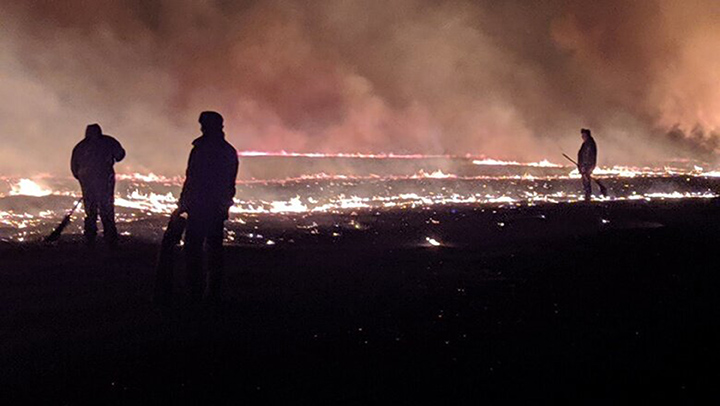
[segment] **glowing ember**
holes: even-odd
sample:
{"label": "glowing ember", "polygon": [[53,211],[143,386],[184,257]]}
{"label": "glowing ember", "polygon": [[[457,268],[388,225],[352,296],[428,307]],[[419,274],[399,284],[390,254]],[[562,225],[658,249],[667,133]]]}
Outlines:
{"label": "glowing ember", "polygon": [[435,246],[441,246],[441,243],[435,239],[434,238],[426,237],[426,240],[430,245]]}

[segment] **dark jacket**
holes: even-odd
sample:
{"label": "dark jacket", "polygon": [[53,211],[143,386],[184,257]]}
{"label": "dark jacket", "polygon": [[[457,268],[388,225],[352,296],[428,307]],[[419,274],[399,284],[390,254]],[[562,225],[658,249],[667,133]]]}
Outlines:
{"label": "dark jacket", "polygon": [[214,135],[206,134],[193,141],[193,148],[190,154],[185,180],[179,202],[179,207],[181,211],[187,212],[191,215],[216,215],[221,214],[227,218],[229,208],[232,206],[235,193],[235,181],[238,169],[238,159],[236,149],[224,139],[224,134],[220,132]]}
{"label": "dark jacket", "polygon": [[587,141],[583,142],[582,146],[578,152],[578,168],[581,173],[589,173],[593,171],[596,165],[597,159],[597,147],[594,139],[590,136]]}
{"label": "dark jacket", "polygon": [[117,140],[110,136],[106,135],[94,135],[92,136],[86,136],[82,141],[77,144],[73,150],[71,160],[71,169],[73,176],[83,184],[101,184],[110,178],[114,178],[114,172],[113,165],[125,158],[125,151]]}

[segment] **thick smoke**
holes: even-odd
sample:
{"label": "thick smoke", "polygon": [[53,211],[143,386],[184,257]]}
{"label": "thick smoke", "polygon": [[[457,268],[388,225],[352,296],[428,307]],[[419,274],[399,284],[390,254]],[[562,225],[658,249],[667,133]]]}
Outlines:
{"label": "thick smoke", "polygon": [[86,123],[97,122],[124,143],[130,155],[119,170],[181,174],[192,139],[198,134],[197,116],[201,110],[216,109],[225,115],[228,138],[240,150],[477,154],[518,160],[557,159],[560,149],[572,153],[579,145],[579,127],[592,127],[601,149],[600,163],[643,163],[680,154],[708,159],[717,151],[720,126],[720,55],[718,51],[720,4],[713,0],[626,0],[468,1],[406,0],[384,1],[76,0],[0,0],[0,174],[66,173],[71,148],[81,137]]}

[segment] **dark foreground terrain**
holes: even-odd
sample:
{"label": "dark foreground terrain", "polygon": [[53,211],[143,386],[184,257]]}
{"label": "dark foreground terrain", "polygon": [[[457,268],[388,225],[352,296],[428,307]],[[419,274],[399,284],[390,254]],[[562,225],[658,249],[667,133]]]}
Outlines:
{"label": "dark foreground terrain", "polygon": [[0,246],[0,376],[3,404],[38,402],[49,404],[229,404],[282,402],[286,404],[414,404],[419,401],[464,404],[579,400],[586,404],[628,400],[669,401],[720,398],[720,284],[718,238],[720,227],[720,201],[707,200],[664,203],[579,204],[480,211],[464,208],[432,212],[432,234],[448,246],[434,247],[408,244],[429,234],[428,211],[385,213],[367,229],[357,231],[336,244],[331,237],[284,234],[292,244],[228,247],[226,287],[220,304],[191,307],[180,297],[165,310],[153,306],[151,298],[156,245],[128,239],[114,252],[100,246],[91,252],[71,236],[56,246],[6,243]]}

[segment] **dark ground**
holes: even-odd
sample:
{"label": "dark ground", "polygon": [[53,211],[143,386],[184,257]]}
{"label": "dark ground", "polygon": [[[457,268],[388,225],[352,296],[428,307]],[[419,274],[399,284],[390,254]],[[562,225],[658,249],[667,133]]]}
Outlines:
{"label": "dark ground", "polygon": [[576,204],[480,212],[466,208],[431,213],[443,225],[434,231],[452,247],[420,247],[405,243],[422,235],[427,212],[383,213],[370,229],[351,234],[340,243],[321,237],[295,236],[294,243],[267,247],[227,247],[227,288],[220,305],[195,308],[178,303],[162,312],[151,304],[155,245],[127,239],[115,252],[99,247],[93,253],[72,239],[57,246],[0,244],[0,380],[6,405],[32,401],[51,404],[192,404],[196,403],[377,404],[414,404],[421,400],[444,404],[523,403],[552,400],[602,404],[626,400],[689,401],[720,397],[717,383],[720,378],[720,284],[718,240],[720,201],[705,200],[665,203]]}

